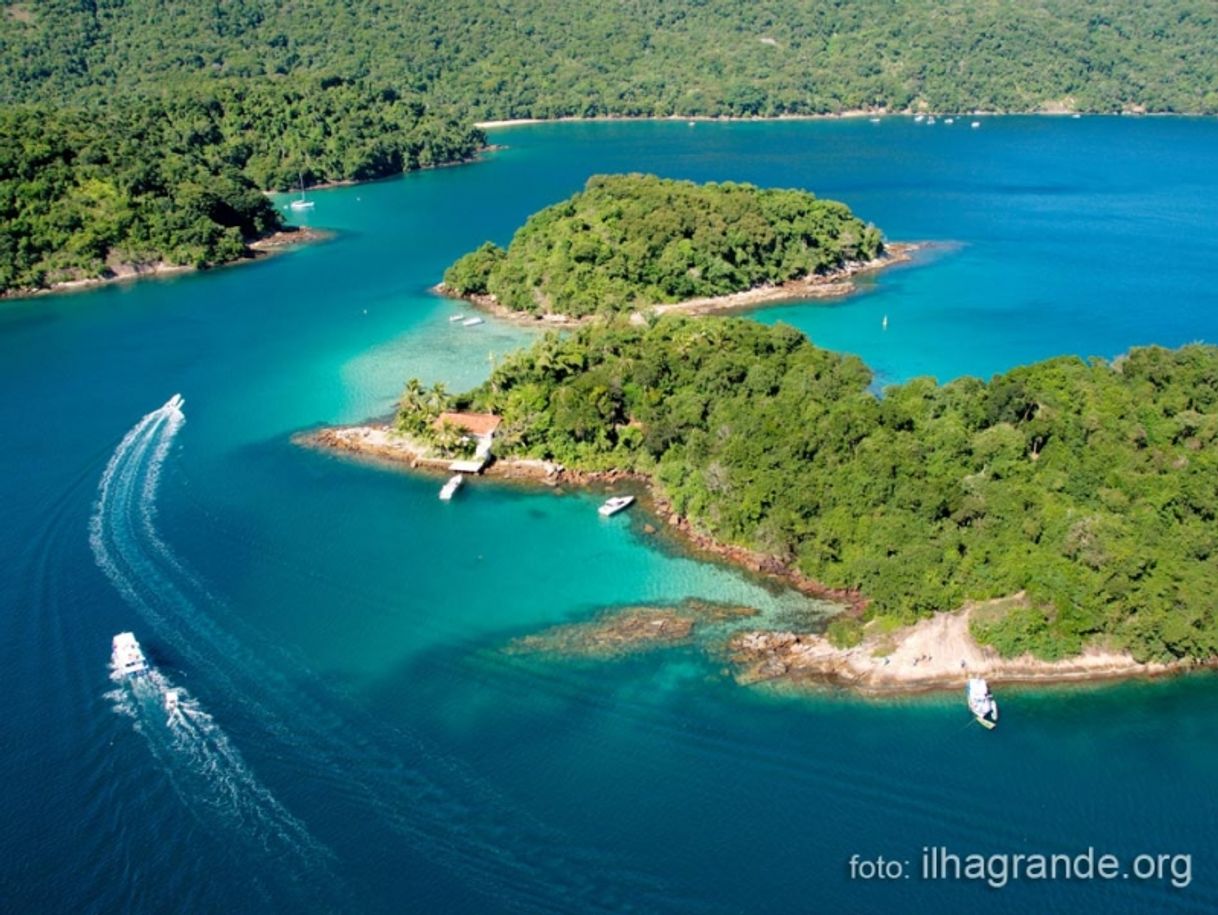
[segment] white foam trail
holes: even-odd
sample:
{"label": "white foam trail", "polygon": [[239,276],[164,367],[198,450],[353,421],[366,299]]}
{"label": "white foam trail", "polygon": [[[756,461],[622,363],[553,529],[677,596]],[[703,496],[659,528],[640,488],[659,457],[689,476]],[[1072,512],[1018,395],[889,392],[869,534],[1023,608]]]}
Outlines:
{"label": "white foam trail", "polygon": [[[226,734],[194,698],[159,671],[151,668],[145,675],[124,678],[112,672],[111,677],[120,686],[108,694],[117,712],[132,718],[165,768],[183,801],[204,821],[212,820],[230,826],[268,852],[289,854],[298,858],[302,866],[312,867],[330,854],[311,837],[303,823],[288,812],[256,778]],[[165,704],[170,691],[178,696],[177,713],[171,713]]]}
{"label": "white foam trail", "polygon": [[[156,499],[163,466],[185,421],[179,394],[145,416],[123,437],[102,474],[88,536],[98,567],[143,618],[162,644],[170,647],[219,694],[238,702],[299,764],[308,761],[350,801],[403,838],[420,853],[493,898],[501,908],[532,912],[566,912],[574,899],[584,911],[617,911],[628,899],[649,899],[658,888],[636,873],[603,874],[601,861],[582,861],[576,850],[447,759],[407,734],[396,732],[388,743],[374,735],[374,726],[352,728],[346,716],[336,716],[326,693],[298,669],[290,682],[230,632],[218,627],[205,609],[216,602],[167,545],[156,528]],[[215,773],[215,782],[179,792],[226,798],[229,811],[254,810],[252,822],[238,814],[233,822],[266,832],[260,818],[290,817],[281,821],[282,833],[312,848],[303,827],[227,755],[227,737],[221,745],[203,739],[219,731],[184,712],[182,727],[191,740],[180,746],[157,743],[167,771]],[[116,698],[115,710],[123,713],[135,697]],[[136,714],[138,729],[147,733],[153,727]],[[292,708],[284,709],[285,696],[293,696]]]}

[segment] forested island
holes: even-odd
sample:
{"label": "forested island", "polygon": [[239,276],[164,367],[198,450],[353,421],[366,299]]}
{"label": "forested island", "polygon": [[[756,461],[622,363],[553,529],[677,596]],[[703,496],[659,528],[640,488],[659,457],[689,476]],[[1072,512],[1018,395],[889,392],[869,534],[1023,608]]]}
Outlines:
{"label": "forested island", "polygon": [[873,262],[885,252],[881,232],[854,216],[846,205],[797,190],[762,189],[748,184],[720,183],[699,184],[638,174],[593,176],[581,192],[530,217],[505,250],[489,242],[458,260],[444,274],[444,289],[459,296],[490,296],[494,303],[517,313],[578,317],[634,311],[647,306],[729,294],[803,278],[832,274]]}
{"label": "forested island", "polygon": [[943,385],[922,378],[873,394],[871,372],[856,358],[818,349],[793,328],[734,319],[666,316],[641,324],[620,320],[588,325],[565,337],[552,333],[501,363],[483,386],[456,396],[411,386],[399,407],[398,429],[424,439],[445,433],[434,424],[441,410],[469,409],[501,416],[496,448],[500,458],[540,458],[582,471],[622,471],[644,475],[676,518],[720,543],[745,546],[828,586],[859,592],[866,607],[860,618],[842,618],[831,635],[842,646],[857,642],[866,619],[891,628],[973,601],[1023,595],[1000,612],[974,618],[972,635],[1007,656],[1065,659],[1094,644],[1129,651],[1141,662],[1218,656],[1218,528],[1218,347],[1139,348],[1111,363],[1064,357],[1012,370],[985,382],[968,377]]}

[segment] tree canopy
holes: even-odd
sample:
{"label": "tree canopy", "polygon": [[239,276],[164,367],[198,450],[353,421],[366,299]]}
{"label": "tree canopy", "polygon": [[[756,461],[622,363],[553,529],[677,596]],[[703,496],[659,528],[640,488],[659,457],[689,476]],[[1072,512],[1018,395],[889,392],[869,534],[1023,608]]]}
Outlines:
{"label": "tree canopy", "polygon": [[458,294],[489,293],[511,310],[579,316],[631,310],[639,306],[730,293],[829,271],[851,262],[872,260],[884,250],[879,231],[856,218],[844,204],[818,199],[806,191],[763,189],[745,183],[698,184],[637,174],[591,177],[583,191],[530,217],[514,236],[506,252],[489,243],[459,259],[444,275],[445,286]]}
{"label": "tree canopy", "polygon": [[[871,599],[869,612],[906,621],[965,602],[1027,591],[1031,604],[978,628],[978,635],[1008,654],[1028,649],[1048,658],[1076,652],[1091,638],[1104,637],[1144,658],[1213,657],[1218,646],[1218,347],[1139,348],[1111,364],[1065,357],[1015,369],[985,382],[967,377],[942,386],[925,377],[872,394],[872,373],[856,358],[818,349],[792,327],[740,320],[667,316],[638,327],[622,320],[586,326],[565,338],[552,334],[500,363],[487,383],[444,404],[501,414],[497,453],[551,459],[581,469],[628,469],[649,474],[678,513],[718,540],[761,550],[834,587],[856,588]],[[410,426],[410,401],[403,400],[401,423]]]}
{"label": "tree canopy", "polygon": [[1082,110],[1218,111],[1218,16],[1210,0],[902,0],[854,0],[850,3],[780,0],[757,4],[725,0],[623,0],[610,4],[579,0],[388,0],[373,4],[347,0],[229,0],[223,3],[163,3],[156,0],[4,0],[0,20],[0,100],[66,101],[83,93],[161,92],[164,87],[209,80],[332,77],[381,82],[482,118],[686,114],[740,116],[819,113],[878,106],[898,110],[923,104],[934,110],[1028,111],[1060,106]]}
{"label": "tree canopy", "polygon": [[62,280],[99,276],[117,264],[164,262],[200,266],[233,260],[246,254],[248,242],[281,226],[281,218],[261,191],[336,180],[374,178],[473,155],[484,143],[482,132],[431,115],[420,101],[363,85],[313,82],[295,86],[214,84],[201,90],[171,94],[157,101],[121,99],[84,108],[29,104],[0,108],[0,289],[37,288]]}

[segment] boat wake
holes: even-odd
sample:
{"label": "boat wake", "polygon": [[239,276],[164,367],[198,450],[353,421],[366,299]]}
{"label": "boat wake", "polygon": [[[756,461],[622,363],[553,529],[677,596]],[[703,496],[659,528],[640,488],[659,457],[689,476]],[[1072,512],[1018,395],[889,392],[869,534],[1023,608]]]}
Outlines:
{"label": "boat wake", "polygon": [[107,694],[116,712],[131,719],[135,730],[143,736],[179,798],[197,820],[227,841],[237,835],[247,850],[258,850],[290,867],[296,879],[312,879],[329,867],[333,855],[313,838],[303,824],[281,805],[266,787],[259,782],[218,724],[185,690],[175,686],[158,669],[151,668],[137,676],[126,676],[112,668],[111,678],[117,686]]}
{"label": "boat wake", "polygon": [[[239,618],[217,626],[212,614],[225,608],[173,552],[157,529],[156,497],[163,467],[184,421],[183,400],[177,395],[144,417],[122,439],[103,471],[88,534],[96,563],[150,629],[212,693],[231,701],[262,731],[269,751],[327,787],[330,799],[404,842],[414,853],[455,876],[461,885],[495,900],[495,908],[527,912],[618,911],[672,895],[650,877],[570,845],[565,838],[497,795],[478,777],[413,733],[387,728],[337,696],[282,647],[260,641],[253,632],[238,638],[228,627],[241,625]],[[181,721],[167,729],[155,694],[141,698],[136,691],[156,691],[162,704],[168,684],[162,677],[131,688],[131,708],[153,710],[158,723],[137,718],[142,732],[168,735],[158,747],[162,761],[191,760],[182,794],[227,805],[232,823],[283,844],[289,837],[303,849],[319,849],[298,823],[255,781],[209,716],[191,701],[181,705]],[[211,773],[216,783],[204,784],[196,773]]]}

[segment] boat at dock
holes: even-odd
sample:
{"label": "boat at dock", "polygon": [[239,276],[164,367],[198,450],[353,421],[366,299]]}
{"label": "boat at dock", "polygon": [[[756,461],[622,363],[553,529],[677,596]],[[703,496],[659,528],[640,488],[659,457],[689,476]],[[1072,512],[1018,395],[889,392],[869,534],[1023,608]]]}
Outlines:
{"label": "boat at dock", "polygon": [[442,501],[450,501],[454,495],[464,482],[464,476],[458,473],[451,477],[440,490],[439,497]]}
{"label": "boat at dock", "polygon": [[613,497],[607,500],[599,507],[598,512],[602,517],[609,517],[629,507],[635,500],[635,496],[622,496],[618,497]]}
{"label": "boat at dock", "polygon": [[969,678],[966,689],[966,697],[968,706],[978,723],[991,730],[996,726],[999,714],[997,703],[989,689],[987,682],[984,678]]}
{"label": "boat at dock", "polygon": [[114,636],[112,642],[112,666],[115,674],[120,677],[138,676],[148,672],[147,662],[137,641],[132,632],[123,632]]}

